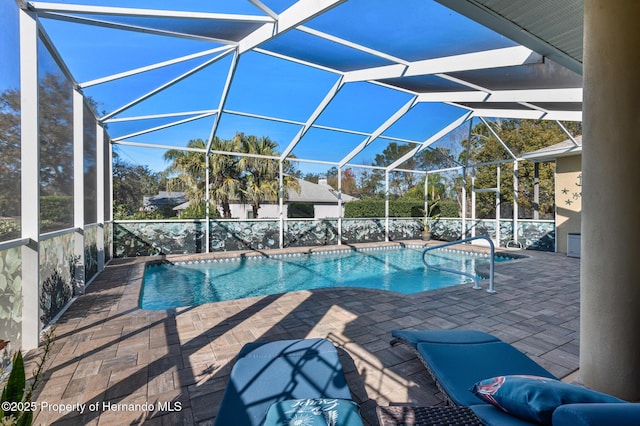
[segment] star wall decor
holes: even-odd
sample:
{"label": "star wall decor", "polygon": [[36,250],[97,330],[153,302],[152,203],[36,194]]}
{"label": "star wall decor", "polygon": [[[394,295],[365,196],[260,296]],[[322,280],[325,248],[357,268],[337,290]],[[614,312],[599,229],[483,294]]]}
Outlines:
{"label": "star wall decor", "polygon": [[[580,199],[582,194],[581,191],[577,192],[573,192],[571,191],[567,188],[563,188],[561,191],[562,194],[567,196],[571,195],[571,198],[566,198],[564,202],[565,204],[569,206],[573,204],[574,200],[576,200],[576,201]],[[575,183],[576,186],[581,187],[582,185],[582,174],[579,174]]]}

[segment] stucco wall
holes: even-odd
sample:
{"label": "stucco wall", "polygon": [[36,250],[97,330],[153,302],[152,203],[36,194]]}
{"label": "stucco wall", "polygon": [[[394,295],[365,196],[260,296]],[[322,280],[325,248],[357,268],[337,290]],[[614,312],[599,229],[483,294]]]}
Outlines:
{"label": "stucco wall", "polygon": [[580,233],[581,229],[582,193],[582,180],[581,155],[566,157],[561,157],[556,160],[556,180],[555,184],[556,204],[556,221],[557,251],[563,253],[567,253],[567,237],[569,233]]}
{"label": "stucco wall", "polygon": [[[314,204],[315,219],[336,218],[338,214],[337,204],[333,205],[319,204]],[[273,218],[279,218],[279,204],[268,204],[266,203],[261,205],[258,211],[258,216],[260,219]],[[251,205],[231,204],[230,206],[232,218],[243,219],[249,218],[249,213],[252,209]],[[283,207],[284,216],[287,217],[288,207],[285,203]],[[343,207],[343,213],[344,211],[344,205]]]}

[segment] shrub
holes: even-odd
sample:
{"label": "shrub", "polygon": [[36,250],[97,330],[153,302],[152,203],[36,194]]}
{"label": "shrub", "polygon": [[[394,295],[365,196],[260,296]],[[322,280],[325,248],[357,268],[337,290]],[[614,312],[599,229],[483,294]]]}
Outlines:
{"label": "shrub", "polygon": [[[364,199],[362,200],[355,200],[345,204],[345,217],[353,218],[364,217],[385,217],[385,201],[377,199]],[[420,217],[424,216],[424,204],[411,200],[394,200],[389,202],[389,217]]]}
{"label": "shrub", "polygon": [[432,217],[433,216],[439,215],[439,217],[452,218],[456,218],[460,217],[460,208],[457,202],[452,200],[439,200],[438,204],[432,213]]}
{"label": "shrub", "polygon": [[70,226],[73,224],[73,196],[42,196],[40,199],[40,217],[42,222],[47,222],[63,224]]}
{"label": "shrub", "polygon": [[21,234],[21,225],[19,220],[11,218],[10,219],[4,218],[0,218],[0,240],[4,241],[7,240],[20,238]]}
{"label": "shrub", "polygon": [[[14,425],[27,426],[32,424],[34,403],[32,403],[33,393],[41,381],[44,370],[44,366],[52,347],[55,336],[54,333],[55,328],[53,327],[43,334],[42,354],[37,362],[35,370],[33,372],[33,378],[28,382],[26,378],[24,362],[20,350],[13,356],[12,367],[1,395],[0,400],[3,403],[10,403],[8,408],[12,406],[19,409],[15,411],[4,410],[5,404],[0,409],[0,424],[5,425]],[[0,338],[0,350],[4,349],[7,343]]]}
{"label": "shrub", "polygon": [[[370,198],[370,199],[355,200],[345,204],[345,217],[352,218],[381,217],[385,217],[385,201],[383,200]],[[414,200],[392,200],[389,204],[389,217],[424,217],[425,214],[424,203]],[[460,217],[459,208],[457,202],[450,200],[439,200],[430,212],[430,216],[436,217]]]}

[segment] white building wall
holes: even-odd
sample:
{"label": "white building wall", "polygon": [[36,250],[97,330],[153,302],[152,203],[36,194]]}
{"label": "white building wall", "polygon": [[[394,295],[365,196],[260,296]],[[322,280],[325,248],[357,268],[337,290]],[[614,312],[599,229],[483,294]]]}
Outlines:
{"label": "white building wall", "polygon": [[[316,204],[314,206],[314,216],[316,219],[331,218],[338,218],[338,209],[337,205]],[[258,218],[261,219],[279,219],[279,206],[275,204],[262,204],[258,211]],[[237,219],[249,219],[252,212],[251,205],[231,204],[230,207],[232,218]],[[287,217],[288,207],[285,203],[283,207],[284,213],[284,217]],[[344,214],[344,205],[342,208],[342,214]],[[222,215],[222,212],[220,208],[219,210]]]}
{"label": "white building wall", "polygon": [[[231,215],[233,219],[248,219],[252,213],[252,206],[247,204],[248,205],[236,204],[230,204]],[[275,218],[279,218],[279,206],[274,204],[264,204],[259,207],[258,213],[258,218],[263,219]],[[285,217],[287,213],[287,205],[283,206]],[[219,209],[221,216],[223,210]]]}
{"label": "white building wall", "polygon": [[[316,204],[314,207],[314,216],[316,219],[331,218],[337,218],[339,210],[337,205],[329,205]],[[342,214],[344,214],[344,207],[342,207]]]}

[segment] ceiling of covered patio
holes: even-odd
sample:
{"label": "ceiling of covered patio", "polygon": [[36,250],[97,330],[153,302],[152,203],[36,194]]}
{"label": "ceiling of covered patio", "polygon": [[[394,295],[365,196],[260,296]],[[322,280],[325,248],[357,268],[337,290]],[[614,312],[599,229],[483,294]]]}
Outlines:
{"label": "ceiling of covered patio", "polygon": [[393,142],[412,146],[406,155],[385,165],[387,170],[402,169],[405,161],[423,150],[454,142],[445,140],[459,128],[464,135],[481,118],[487,123],[497,118],[544,120],[581,122],[582,116],[582,1],[519,3],[504,1],[403,0],[398,2],[359,0],[327,0],[321,1],[265,0],[198,2],[154,1],[152,10],[144,0],[72,0],[55,3],[31,2],[27,6],[38,15],[43,38],[61,68],[94,105],[98,118],[107,128],[112,142],[126,149],[141,162],[151,162],[168,149],[185,148],[190,140],[202,139],[210,152],[213,138],[230,139],[237,132],[268,137],[278,143],[280,159],[295,158],[339,167],[363,165]]}

